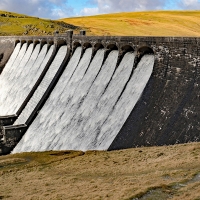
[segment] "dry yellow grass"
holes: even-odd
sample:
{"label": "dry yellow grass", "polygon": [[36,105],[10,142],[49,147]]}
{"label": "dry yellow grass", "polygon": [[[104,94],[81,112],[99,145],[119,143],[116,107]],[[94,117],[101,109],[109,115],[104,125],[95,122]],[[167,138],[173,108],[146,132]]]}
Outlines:
{"label": "dry yellow grass", "polygon": [[107,152],[95,152],[91,151],[86,153],[73,151],[59,152],[29,153],[10,155],[0,157],[0,199],[16,200],[17,199],[58,199],[65,199],[70,200],[74,199],[88,200],[99,199],[126,200],[133,199],[137,197],[141,197],[148,191],[152,191],[146,194],[145,199],[158,199],[163,200],[169,198],[174,199],[191,200],[200,199],[200,177],[192,178],[200,172],[200,143],[185,144],[172,146],[157,147],[139,148]]}
{"label": "dry yellow grass", "polygon": [[93,16],[83,17],[69,18],[61,19],[62,21],[78,26],[84,27],[88,31],[88,35],[112,35],[127,36],[131,35],[132,36],[200,36],[200,11],[153,11],[149,12],[138,12],[110,14]]}

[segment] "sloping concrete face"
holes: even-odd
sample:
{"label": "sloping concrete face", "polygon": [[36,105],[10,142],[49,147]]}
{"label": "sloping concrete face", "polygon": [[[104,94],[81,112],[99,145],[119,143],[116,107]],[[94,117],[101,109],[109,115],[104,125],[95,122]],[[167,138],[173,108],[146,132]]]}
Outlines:
{"label": "sloping concrete face", "polygon": [[[57,35],[53,37],[54,44],[62,44],[64,39],[68,41],[67,45],[71,50],[71,58],[66,63],[63,73],[52,91],[40,106],[40,108],[36,105],[31,113],[27,114],[33,117],[26,125],[25,135],[20,134],[13,147],[19,142],[13,152],[56,150],[74,149],[79,150],[108,150],[128,148],[140,146],[165,145],[172,144],[199,141],[200,123],[200,109],[199,102],[200,98],[199,85],[200,66],[199,57],[199,38],[127,37],[89,37],[81,35],[73,35]],[[18,124],[19,120],[15,122],[20,130],[22,126]],[[78,55],[77,50],[80,49],[82,53]],[[4,129],[11,130],[10,126]],[[10,138],[13,134],[8,134]],[[22,36],[19,40],[23,40]],[[15,130],[14,134],[16,138]]]}

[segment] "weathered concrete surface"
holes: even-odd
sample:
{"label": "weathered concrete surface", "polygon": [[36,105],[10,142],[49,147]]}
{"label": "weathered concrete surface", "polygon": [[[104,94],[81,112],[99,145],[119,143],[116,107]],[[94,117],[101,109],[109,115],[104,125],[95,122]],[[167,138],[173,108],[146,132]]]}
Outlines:
{"label": "weathered concrete surface", "polygon": [[0,39],[0,73],[1,73],[10,56],[14,49],[15,45],[15,41],[13,39],[7,38],[8,39],[4,38],[6,39]]}
{"label": "weathered concrete surface", "polygon": [[200,38],[155,38],[155,42],[149,37],[148,45],[153,48],[156,57],[153,74],[144,92],[142,97],[134,109],[118,135],[110,147],[110,149],[115,149],[133,147],[139,146],[164,145],[189,142],[194,141],[200,141],[200,103],[200,85],[200,63],[199,46]]}
{"label": "weathered concrete surface", "polygon": [[17,115],[11,115],[7,116],[1,116],[0,119],[0,127],[3,126],[5,126],[13,124],[16,119],[17,119]]}
{"label": "weathered concrete surface", "polygon": [[9,153],[10,153],[20,140],[25,133],[27,129],[27,125],[23,124],[24,125],[7,126],[3,127],[2,132],[3,137],[4,141],[1,143],[0,141],[0,155],[5,155]]}

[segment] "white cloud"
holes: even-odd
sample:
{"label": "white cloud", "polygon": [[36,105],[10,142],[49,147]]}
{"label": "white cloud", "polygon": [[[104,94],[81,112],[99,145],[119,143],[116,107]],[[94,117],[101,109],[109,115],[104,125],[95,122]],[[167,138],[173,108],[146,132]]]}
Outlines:
{"label": "white cloud", "polygon": [[90,15],[94,15],[99,14],[99,10],[96,6],[95,8],[85,8],[81,10],[80,15],[86,15],[86,16]]}
{"label": "white cloud", "polygon": [[198,0],[182,0],[181,2],[180,0],[179,6],[183,9],[190,10],[188,9],[194,10],[192,9],[199,10],[200,8],[200,1]]}
{"label": "white cloud", "polygon": [[33,16],[36,16],[44,18],[50,18],[57,19],[57,18],[69,16],[73,14],[73,8],[67,5],[66,0],[16,0],[1,0],[0,3],[0,10],[4,10],[14,12],[21,13]]}
{"label": "white cloud", "polygon": [[192,9],[199,10],[200,8],[200,0],[152,0],[154,1],[146,0],[88,0],[88,3],[94,7],[92,8],[87,7],[83,9],[81,13],[84,15],[89,15],[105,13],[121,12],[128,11],[126,12],[136,11],[155,10],[172,9],[170,10],[182,9],[187,10],[189,9],[194,10]]}
{"label": "white cloud", "polygon": [[58,19],[67,17],[66,16],[66,12],[61,9],[57,8],[53,9],[52,10],[51,16],[53,16],[51,17]]}
{"label": "white cloud", "polygon": [[[90,0],[89,2],[96,6],[94,10],[95,12],[96,10],[96,14],[101,13],[110,13],[114,12],[131,11],[136,11],[151,10],[155,10],[162,9],[165,5],[165,1],[161,0],[156,0],[152,1],[146,0]],[[85,8],[84,10],[89,10],[89,8]],[[87,13],[86,11],[85,13]]]}

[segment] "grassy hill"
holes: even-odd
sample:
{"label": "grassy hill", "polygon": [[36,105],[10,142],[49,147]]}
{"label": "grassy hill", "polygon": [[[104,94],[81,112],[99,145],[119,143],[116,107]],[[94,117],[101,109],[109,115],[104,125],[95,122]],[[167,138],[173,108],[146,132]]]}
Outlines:
{"label": "grassy hill", "polygon": [[51,35],[53,34],[55,30],[57,30],[61,33],[63,33],[70,29],[74,30],[75,31],[79,31],[80,29],[79,27],[69,24],[63,22],[55,21],[56,20],[41,19],[36,17],[32,17],[25,15],[14,13],[4,11],[0,11],[0,36],[13,35]]}
{"label": "grassy hill", "polygon": [[69,18],[61,19],[61,21],[72,24],[76,26],[80,26],[84,28],[88,31],[88,35],[110,35],[129,36],[127,35],[136,36],[200,36],[200,11],[152,11],[150,12],[127,12],[121,13],[100,15],[94,16],[83,17]]}

